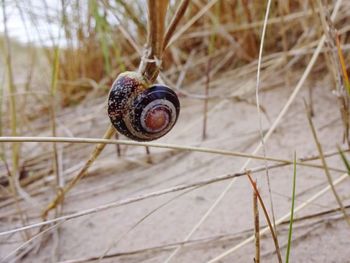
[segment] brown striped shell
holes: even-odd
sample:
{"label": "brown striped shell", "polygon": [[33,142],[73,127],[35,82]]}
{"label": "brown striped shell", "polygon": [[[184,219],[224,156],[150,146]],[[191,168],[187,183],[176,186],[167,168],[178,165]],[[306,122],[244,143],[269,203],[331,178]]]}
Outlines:
{"label": "brown striped shell", "polygon": [[166,86],[157,84],[149,87],[141,75],[135,72],[124,72],[119,75],[113,84],[109,94],[108,103],[108,114],[113,125],[119,132],[133,140],[140,141],[149,141],[157,139],[163,136],[170,131],[175,124],[178,118],[180,109],[180,104],[178,99],[176,93]]}

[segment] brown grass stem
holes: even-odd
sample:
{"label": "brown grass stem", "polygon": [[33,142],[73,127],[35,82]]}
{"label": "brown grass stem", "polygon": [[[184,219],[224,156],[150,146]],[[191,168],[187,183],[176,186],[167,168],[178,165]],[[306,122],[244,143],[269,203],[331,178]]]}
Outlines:
{"label": "brown grass stem", "polygon": [[[259,235],[260,227],[259,218],[258,199],[257,194],[255,190],[253,190],[253,208],[254,222],[254,226],[255,244],[255,255],[254,262],[256,263],[260,263],[260,233]],[[256,189],[257,189],[256,182],[255,180],[253,188]]]}
{"label": "brown grass stem", "polygon": [[274,242],[276,254],[277,254],[277,258],[279,263],[282,263],[282,259],[279,244],[278,239],[276,234],[277,234],[275,230],[276,228],[272,225],[268,212],[264,203],[257,188],[255,183],[252,178],[249,172],[246,173],[250,183],[251,184],[261,206],[263,210],[265,218],[268,224],[269,229],[271,233],[272,238]]}
{"label": "brown grass stem", "polygon": [[[254,240],[255,236],[253,235],[248,238],[216,257],[208,262],[208,263],[212,263],[217,262],[223,258],[236,251]],[[304,202],[298,206],[294,209],[294,213],[296,213],[300,211],[304,208],[311,204],[314,201],[329,191],[331,187],[328,185]],[[341,176],[336,180],[334,181],[334,185],[337,185],[342,182],[349,177],[347,173]],[[279,225],[290,217],[290,212],[280,218],[276,221],[276,225]],[[260,231],[260,235],[262,235],[269,231],[270,229],[269,227],[265,227]]]}
{"label": "brown grass stem", "polygon": [[331,189],[336,201],[343,212],[344,218],[350,227],[350,219],[348,215],[345,210],[344,206],[334,186],[332,177],[328,168],[328,166],[324,156],[322,146],[318,138],[317,132],[312,120],[312,118],[308,110],[307,109],[307,105],[305,101],[304,100],[305,105],[306,113],[308,121],[312,134],[314,140],[318,151],[319,153],[322,164],[324,167],[324,171]]}
{"label": "brown grass stem", "polygon": [[118,237],[118,239],[109,246],[99,258],[99,260],[101,260],[106,257],[106,256],[110,250],[114,247],[122,240],[132,231],[143,222],[152,215],[175,200],[185,195],[193,190],[194,189],[190,189],[174,196],[168,200],[159,205],[143,216],[134,224],[126,231]]}
{"label": "brown grass stem", "polygon": [[172,45],[176,40],[182,36],[184,32],[185,32],[198,20],[216,3],[219,1],[217,0],[212,0],[208,2],[205,7],[204,7],[193,17],[184,25],[183,25],[179,31],[170,38],[168,46]]}
{"label": "brown grass stem", "polygon": [[[269,17],[271,6],[271,0],[268,0],[266,8],[264,22],[262,30],[259,50],[257,70],[256,84],[255,93],[256,101],[256,105],[258,117],[260,139],[261,143],[261,147],[263,152],[263,156],[266,156],[266,148],[264,135],[263,130],[263,124],[261,110],[259,94],[260,89],[260,85],[261,65],[264,47],[266,31],[267,29],[267,22]],[[269,174],[268,167],[268,162],[265,158],[266,174],[266,178],[268,189],[270,203],[270,207],[272,215],[272,217],[274,230],[275,234],[277,231],[275,223],[275,217],[273,201]],[[279,262],[282,262],[281,256],[278,245],[277,241],[275,243]],[[278,247],[278,252],[277,250]],[[277,240],[277,236],[276,239]]]}
{"label": "brown grass stem", "polygon": [[[86,162],[82,169],[79,172],[74,178],[74,179],[67,184],[63,189],[59,189],[56,196],[44,210],[42,213],[42,218],[46,221],[49,211],[55,208],[56,208],[57,205],[61,203],[63,199],[65,194],[75,186],[86,174],[88,170],[93,163],[103,150],[105,148],[106,144],[102,143],[98,143],[100,144],[97,144],[94,150],[91,154],[89,158]],[[110,125],[103,137],[104,139],[108,139],[112,137],[115,133],[115,128],[111,125]]]}
{"label": "brown grass stem", "polygon": [[181,1],[167,29],[165,34],[163,46],[163,50],[165,50],[169,42],[171,37],[174,33],[181,19],[184,15],[188,6],[190,1],[188,0],[181,0]]}
{"label": "brown grass stem", "polygon": [[162,63],[163,49],[164,36],[165,28],[165,20],[169,1],[167,0],[159,1],[161,0],[148,0],[148,34],[147,45],[139,68],[139,72],[151,83],[155,81],[157,77]]}

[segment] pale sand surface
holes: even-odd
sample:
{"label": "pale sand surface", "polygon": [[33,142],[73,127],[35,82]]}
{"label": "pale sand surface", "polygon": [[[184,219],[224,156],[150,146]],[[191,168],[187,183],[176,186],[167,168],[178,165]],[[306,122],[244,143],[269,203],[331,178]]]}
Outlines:
{"label": "pale sand surface", "polygon": [[[52,238],[41,242],[40,250],[34,250],[20,262],[50,262],[101,256],[110,247],[108,254],[120,254],[102,262],[142,262],[153,263],[164,262],[174,249],[166,246],[183,240],[231,180],[227,180],[202,187],[186,193],[176,192],[70,220],[61,225],[58,239]],[[185,184],[239,171],[246,159],[219,155],[191,152],[182,152],[151,148],[152,164],[148,164],[143,147],[122,146],[123,158],[117,158],[115,145],[108,145],[102,155],[91,169],[89,176],[80,182],[66,197],[63,213],[68,214],[145,193],[149,193],[181,184]],[[259,130],[257,110],[254,104],[232,100],[214,100],[209,104],[211,111],[208,118],[207,140],[201,141],[203,101],[182,98],[181,116],[174,130],[157,142],[199,146],[251,153],[259,142]],[[329,79],[314,79],[307,82],[273,135],[266,144],[266,151],[268,156],[292,160],[294,151],[300,158],[317,152],[307,121],[302,98],[308,99],[308,88],[313,87],[314,119],[324,151],[336,150],[336,145],[342,143],[342,127],[337,99],[332,93]],[[171,262],[205,262],[241,242],[252,234],[253,223],[252,200],[252,189],[246,177],[239,177],[223,200],[192,236],[193,241],[181,249]],[[291,252],[291,262],[350,262],[350,229],[339,212],[294,223],[293,241]],[[59,136],[101,137],[108,122],[104,106],[104,98],[86,102],[79,106],[63,110],[58,116]],[[269,171],[275,215],[277,220],[290,211],[293,167],[289,166]],[[327,186],[327,180],[323,170],[311,168],[297,167],[296,207]],[[70,146],[59,144],[63,169],[71,177],[93,149],[92,145],[78,145]],[[285,86],[282,80],[280,85],[261,94],[261,103],[273,122],[294,88]],[[26,190],[42,188],[45,193],[33,197],[33,203],[22,203],[31,222],[37,222],[39,213],[53,195],[53,190],[41,182]],[[334,197],[330,191],[296,214],[297,218],[338,207]],[[255,245],[251,242],[219,262],[253,262]],[[2,216],[0,227],[1,231],[20,226],[12,205],[0,209]],[[261,240],[262,262],[277,262],[269,231]],[[5,256],[22,243],[8,243],[21,240],[20,233],[0,238],[0,255]],[[23,147],[23,156],[29,159],[49,150],[51,144],[25,143]],[[270,205],[265,172],[254,174],[266,206]],[[349,204],[350,178],[336,187],[345,205]],[[278,234],[283,259],[288,233],[288,224],[278,226]],[[26,135],[49,135],[49,130],[35,129],[49,121],[44,118],[36,122],[32,131],[27,131]],[[345,169],[339,155],[327,159],[329,167]],[[131,230],[134,225],[146,215],[169,200],[171,201],[160,208]],[[263,165],[263,161],[252,161],[247,168],[252,168]],[[271,125],[263,114],[263,129],[267,129]],[[232,84],[233,89],[246,82],[242,80]],[[260,224],[267,224],[260,209]],[[250,89],[254,89],[254,75],[251,75]],[[333,179],[340,177],[342,173],[332,172]],[[50,165],[45,157],[41,163],[44,167]],[[253,93],[245,98],[254,103]],[[53,256],[53,249],[56,245],[58,257]],[[224,88],[222,94],[230,94]],[[185,193],[173,200],[179,193]],[[141,250],[156,247],[160,249]]]}

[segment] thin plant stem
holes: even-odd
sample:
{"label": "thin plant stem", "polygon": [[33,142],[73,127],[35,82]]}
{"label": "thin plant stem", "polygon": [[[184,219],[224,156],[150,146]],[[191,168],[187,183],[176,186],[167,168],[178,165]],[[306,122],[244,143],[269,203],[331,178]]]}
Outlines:
{"label": "thin plant stem", "polygon": [[[255,243],[255,255],[254,262],[256,263],[260,263],[260,235],[259,233],[260,229],[259,218],[258,199],[257,194],[255,190],[253,190],[253,207],[254,221],[254,225]],[[256,183],[255,181],[254,184],[254,189],[257,188]]]}
{"label": "thin plant stem", "polygon": [[344,206],[334,186],[333,182],[327,163],[323,154],[323,150],[320,142],[318,138],[316,130],[310,115],[309,111],[307,111],[307,106],[305,101],[304,100],[308,122],[312,133],[316,146],[319,153],[322,164],[324,167],[324,171],[333,194],[336,200],[344,215],[344,217],[349,226],[350,226],[350,219],[348,215],[345,210]]}
{"label": "thin plant stem", "polygon": [[127,234],[128,234],[143,222],[152,215],[161,209],[169,204],[173,201],[186,194],[192,191],[194,189],[191,189],[176,195],[170,199],[164,202],[153,209],[136,222],[135,224],[122,234],[121,234],[115,242],[109,246],[99,258],[99,260],[102,260],[112,248],[116,246],[122,239],[124,239]]}
{"label": "thin plant stem", "polygon": [[[11,121],[10,120],[11,134],[13,136],[17,136],[17,128],[16,97],[16,87],[14,81],[13,71],[12,64],[11,50],[10,46],[11,46],[10,40],[8,32],[7,21],[6,5],[5,0],[2,0],[2,12],[4,28],[5,56],[8,81],[10,109]],[[18,192],[16,188],[16,183],[18,179],[19,155],[20,147],[19,143],[12,143],[12,171],[8,175],[11,190],[13,194],[15,200],[16,208],[20,217],[22,225],[26,225],[26,218],[18,200]],[[30,238],[30,234],[25,230],[24,235],[27,240]]]}
{"label": "thin plant stem", "polygon": [[[266,9],[263,27],[261,37],[258,59],[257,73],[256,82],[256,103],[259,122],[259,130],[261,143],[262,147],[263,155],[266,156],[266,148],[264,136],[263,131],[262,117],[261,110],[259,94],[260,86],[261,64],[262,60],[262,56],[264,48],[265,38],[267,26],[267,22],[268,20],[271,7],[271,0],[268,0],[267,4]],[[269,196],[271,212],[272,212],[272,218],[273,222],[274,232],[278,232],[277,231],[275,223],[275,216],[273,202],[269,173],[268,168],[268,162],[266,158],[265,162],[266,170],[266,179],[268,187]],[[281,262],[282,261],[281,257],[279,257],[279,261]]]}
{"label": "thin plant stem", "polygon": [[212,0],[208,2],[205,7],[204,7],[193,17],[184,25],[181,28],[178,32],[171,37],[167,46],[169,46],[171,45],[183,35],[184,31],[185,32],[198,20],[213,6],[219,1],[217,0]]}
{"label": "thin plant stem", "polygon": [[169,42],[171,37],[174,33],[178,24],[185,13],[190,1],[188,0],[181,0],[181,1],[170,23],[167,29],[164,37],[163,50],[166,48]]}
{"label": "thin plant stem", "polygon": [[338,145],[337,148],[342,160],[343,161],[345,166],[347,170],[349,175],[350,175],[350,164],[344,153],[340,148]]}
{"label": "thin plant stem", "polygon": [[[89,209],[66,215],[45,221],[36,223],[22,227],[18,228],[11,229],[6,231],[0,232],[0,236],[4,236],[34,228],[40,227],[64,220],[69,220],[80,217],[114,208],[123,206],[170,193],[181,191],[192,188],[195,188],[239,177],[246,175],[247,171],[251,173],[264,171],[264,167],[260,167],[246,171],[217,177],[190,184],[182,185],[175,186],[170,188],[160,190],[149,193],[142,194],[113,202],[109,203],[93,208]],[[327,186],[318,192],[312,197],[299,206],[294,212],[296,212],[302,209],[310,204],[319,197],[330,190],[330,186]],[[239,248],[243,246],[253,240],[254,240],[255,236],[246,239],[235,248],[229,251],[225,251],[225,255],[227,255]],[[348,174],[346,173],[334,181],[334,186],[338,184],[347,178],[348,178]],[[279,224],[290,217],[290,213],[289,213],[275,222]],[[260,232],[260,235],[264,234],[266,232]]]}
{"label": "thin plant stem", "polygon": [[[205,140],[207,136],[207,129],[208,111],[208,99],[206,99],[204,100],[203,115],[203,119],[202,136],[202,140]],[[206,73],[206,77],[205,92],[205,96],[208,97],[209,92],[210,80],[210,76],[211,60],[209,59],[207,66]]]}
{"label": "thin plant stem", "polygon": [[[182,242],[170,243],[162,245],[144,248],[129,251],[121,252],[116,252],[108,254],[103,259],[112,258],[116,258],[140,254],[166,251],[170,249],[175,246],[182,245],[189,246],[193,246],[201,244],[210,244],[218,242],[220,240],[235,238],[240,236],[240,234],[246,234],[246,232],[253,232],[248,230],[243,232],[239,234],[231,235],[230,234],[226,235],[222,235],[204,238],[197,239],[193,239],[186,242]],[[339,211],[339,209],[332,209],[319,213],[312,214],[293,220],[296,221],[304,221],[315,218],[335,213]],[[78,263],[89,262],[94,260],[98,260],[100,258],[97,256],[92,256],[84,258],[79,258],[62,261],[59,263]],[[280,224],[289,224],[288,220],[285,221]],[[350,209],[350,205],[346,207]],[[338,220],[335,217],[334,220]]]}
{"label": "thin plant stem", "polygon": [[288,263],[289,263],[290,253],[292,238],[293,223],[294,217],[294,211],[295,199],[296,181],[296,153],[294,153],[294,158],[293,173],[293,177],[292,196],[292,200],[290,216],[289,224],[288,241],[287,245],[286,258],[285,262]]}
{"label": "thin plant stem", "polygon": [[[55,137],[57,136],[56,127],[56,119],[55,100],[57,88],[57,82],[59,70],[59,47],[55,47],[54,52],[54,63],[52,72],[51,83],[51,89],[50,91],[51,95],[50,100],[51,98],[51,120],[52,136]],[[57,150],[57,146],[56,142],[53,142],[52,147],[53,145],[54,165],[54,172],[56,179],[56,187],[59,187],[59,176],[58,174],[59,170],[58,157]]]}
{"label": "thin plant stem", "polygon": [[140,64],[139,68],[139,72],[147,79],[149,83],[153,83],[156,79],[159,73],[162,61],[165,26],[165,19],[168,6],[169,2],[168,0],[148,0],[148,36],[146,49]]}
{"label": "thin plant stem", "polygon": [[[182,151],[186,151],[208,153],[246,158],[249,158],[259,160],[267,160],[287,164],[293,164],[293,161],[285,159],[278,158],[266,156],[266,157],[260,155],[250,154],[220,149],[202,147],[190,146],[185,146],[172,144],[158,143],[144,142],[140,142],[125,140],[112,140],[106,138],[114,135],[115,130],[111,128],[112,129],[107,132],[102,139],[87,138],[55,137],[0,137],[0,142],[50,142],[73,143],[93,143],[98,145],[95,147],[100,149],[90,157],[94,157],[108,144],[120,145],[141,146],[160,148],[177,150]],[[305,163],[309,159],[305,158],[297,162],[297,165],[308,167],[318,168],[322,169],[325,168],[321,165],[309,163]],[[333,171],[343,172],[343,170],[335,168],[332,168]],[[89,162],[89,166],[93,163]]]}
{"label": "thin plant stem", "polygon": [[[255,235],[253,235],[221,254],[214,258],[209,261],[208,262],[208,263],[212,263],[217,262],[241,248],[251,242],[255,239]],[[304,208],[311,204],[314,201],[329,191],[331,187],[329,185],[322,189],[310,198],[295,208],[294,213],[296,213],[300,211]],[[280,225],[281,224],[290,217],[290,212],[288,212],[288,213],[277,220],[276,221],[276,225]],[[348,178],[348,174],[343,174],[343,175],[338,178],[338,179],[334,181],[334,185],[337,185],[342,182],[346,179]],[[262,235],[269,231],[270,229],[269,227],[265,227],[260,231],[260,235]]]}
{"label": "thin plant stem", "polygon": [[250,173],[248,171],[246,174],[252,186],[254,191],[257,196],[259,202],[263,210],[265,217],[266,220],[273,239],[277,256],[279,262],[282,263],[282,260],[279,245],[275,229],[272,224],[265,205],[256,186],[256,185],[251,177]]}
{"label": "thin plant stem", "polygon": [[[42,213],[42,218],[46,221],[49,211],[55,208],[59,204],[63,201],[64,197],[65,194],[70,190],[86,175],[88,170],[93,163],[103,150],[107,144],[99,143],[95,148],[90,157],[74,179],[67,184],[63,189],[59,189],[59,190],[56,196],[49,204],[44,210]],[[103,137],[104,139],[108,139],[112,137],[115,133],[115,128],[111,125],[110,125]]]}

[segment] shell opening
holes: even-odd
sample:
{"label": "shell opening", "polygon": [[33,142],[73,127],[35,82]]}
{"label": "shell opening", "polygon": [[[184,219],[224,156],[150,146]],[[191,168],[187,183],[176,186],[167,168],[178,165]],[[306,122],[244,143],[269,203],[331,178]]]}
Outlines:
{"label": "shell opening", "polygon": [[156,133],[165,129],[168,125],[170,121],[169,112],[166,108],[160,105],[151,109],[146,113],[144,121],[145,126],[144,128],[148,131],[152,133]]}

